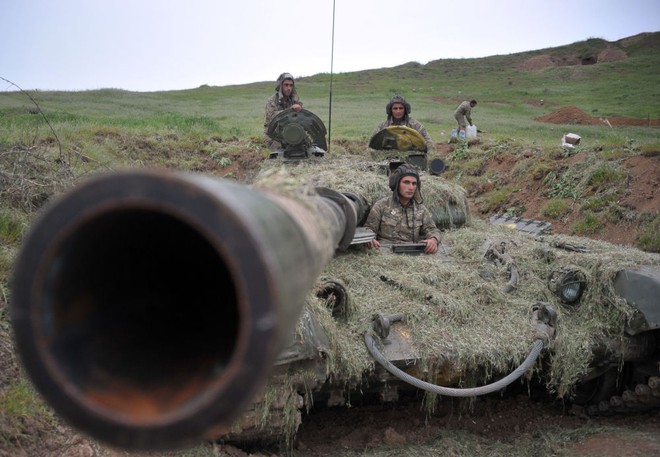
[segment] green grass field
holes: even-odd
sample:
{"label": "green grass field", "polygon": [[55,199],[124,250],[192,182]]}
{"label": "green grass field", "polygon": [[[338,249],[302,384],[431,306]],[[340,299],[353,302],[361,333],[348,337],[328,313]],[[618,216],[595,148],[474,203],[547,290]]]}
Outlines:
{"label": "green grass field", "polygon": [[[560,48],[478,59],[453,59],[432,61],[425,65],[409,63],[397,67],[332,75],[332,112],[329,111],[330,74],[321,74],[299,79],[297,86],[305,107],[319,116],[330,129],[331,139],[366,141],[375,125],[385,117],[384,107],[393,94],[403,94],[413,106],[413,115],[425,125],[435,141],[441,142],[454,125],[452,112],[461,100],[475,97],[479,102],[472,116],[480,129],[500,137],[518,138],[522,141],[543,145],[555,144],[564,127],[534,122],[534,118],[548,113],[560,106],[576,106],[592,116],[622,116],[643,119],[660,119],[660,33],[654,33],[625,48],[615,44],[629,55],[626,60],[590,65],[558,66],[536,71],[519,70],[519,66],[534,55],[596,55],[609,44],[604,40],[593,39]],[[193,139],[209,135],[248,137],[261,136],[265,100],[272,93],[274,82],[268,81],[238,86],[214,87],[205,86],[183,91],[137,92],[109,89],[75,92],[34,92],[30,94],[47,117],[66,148],[74,141],[93,150],[87,141],[100,127],[145,134],[176,132],[180,136]],[[0,146],[29,142],[50,135],[41,117],[33,114],[36,106],[21,92],[1,92],[0,97]],[[590,127],[587,133],[604,142],[621,142],[629,135],[641,143],[657,142],[657,129],[634,128],[623,131]],[[528,101],[543,99],[544,106],[532,106]]]}

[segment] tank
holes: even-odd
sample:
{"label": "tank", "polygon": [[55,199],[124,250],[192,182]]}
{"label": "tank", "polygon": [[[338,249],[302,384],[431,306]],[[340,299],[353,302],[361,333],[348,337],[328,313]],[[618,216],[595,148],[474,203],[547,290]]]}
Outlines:
{"label": "tank", "polygon": [[[660,255],[583,238],[554,235],[548,223],[501,216],[490,221],[471,219],[465,190],[441,177],[443,166],[427,164],[425,151],[416,150],[417,139],[400,129],[380,133],[368,155],[357,157],[335,156],[325,148],[325,129],[316,117],[304,112],[277,116],[268,131],[288,131],[298,145],[272,155],[252,184],[244,184],[182,172],[135,170],[100,175],[67,192],[45,210],[29,231],[17,260],[12,285],[11,315],[19,353],[33,384],[64,419],[92,437],[120,448],[147,450],[179,448],[213,438],[239,442],[269,439],[291,443],[306,413],[318,406],[341,408],[372,402],[396,402],[411,396],[430,410],[446,397],[471,398],[515,392],[540,392],[569,404],[582,404],[591,415],[656,408],[660,399]],[[370,250],[366,245],[376,235],[363,225],[372,203],[389,194],[388,176],[401,162],[420,167],[422,195],[443,235],[438,255],[425,255],[409,244]]]}

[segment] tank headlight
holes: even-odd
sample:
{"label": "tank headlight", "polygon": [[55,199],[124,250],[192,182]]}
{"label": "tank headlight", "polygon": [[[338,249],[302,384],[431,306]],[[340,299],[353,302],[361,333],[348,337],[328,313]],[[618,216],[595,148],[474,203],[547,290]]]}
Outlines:
{"label": "tank headlight", "polygon": [[548,284],[551,291],[556,294],[563,303],[574,304],[578,302],[586,288],[586,277],[581,270],[574,268],[565,268],[563,269],[554,271],[550,274]]}
{"label": "tank headlight", "polygon": [[328,279],[323,281],[318,288],[316,294],[318,297],[326,301],[326,305],[331,312],[333,318],[343,321],[346,321],[349,313],[349,298],[348,293],[343,283],[337,280]]}
{"label": "tank headlight", "polygon": [[572,282],[566,283],[561,286],[560,293],[560,298],[566,302],[571,303],[579,299],[582,293],[583,288],[582,282]]}

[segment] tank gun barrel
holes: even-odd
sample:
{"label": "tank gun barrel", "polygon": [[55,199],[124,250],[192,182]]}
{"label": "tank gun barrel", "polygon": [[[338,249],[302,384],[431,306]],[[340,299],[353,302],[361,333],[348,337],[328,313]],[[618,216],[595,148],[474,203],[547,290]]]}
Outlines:
{"label": "tank gun barrel", "polygon": [[352,204],[342,204],[340,194],[295,199],[204,176],[157,171],[129,171],[97,177],[64,195],[44,212],[28,234],[15,265],[11,310],[18,350],[27,371],[39,391],[61,416],[93,437],[119,447],[144,450],[180,447],[222,435],[265,382],[287,334],[293,331],[306,296],[337,247],[353,237],[355,216]]}

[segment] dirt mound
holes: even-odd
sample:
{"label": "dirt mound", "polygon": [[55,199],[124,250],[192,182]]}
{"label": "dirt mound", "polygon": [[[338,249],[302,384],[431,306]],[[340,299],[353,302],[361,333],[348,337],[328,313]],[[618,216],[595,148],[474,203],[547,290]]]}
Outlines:
{"label": "dirt mound", "polygon": [[518,65],[518,69],[525,71],[540,71],[550,67],[561,66],[588,65],[599,63],[625,60],[628,56],[626,52],[620,49],[613,47],[607,47],[600,52],[597,56],[591,56],[582,58],[574,54],[568,54],[560,56],[553,56],[546,54],[533,56]]}
{"label": "dirt mound", "polygon": [[555,124],[566,124],[589,125],[597,125],[601,124],[601,121],[589,115],[582,110],[574,106],[569,106],[560,108],[546,115],[533,119],[537,121]]}
{"label": "dirt mound", "polygon": [[582,110],[574,106],[562,107],[546,115],[535,118],[536,121],[555,124],[595,125],[622,126],[660,126],[660,119],[641,119],[622,117],[593,117]]}
{"label": "dirt mound", "polygon": [[551,56],[547,55],[539,55],[526,60],[519,65],[518,68],[525,71],[538,71],[554,66],[555,64]]}
{"label": "dirt mound", "polygon": [[593,57],[581,58],[574,54],[568,54],[560,56],[553,56],[546,54],[531,57],[518,65],[518,69],[525,71],[537,71],[556,66],[560,67],[564,66],[587,65],[594,64],[600,61]]}
{"label": "dirt mound", "polygon": [[628,57],[626,52],[620,49],[614,48],[606,48],[598,54],[597,61],[598,63],[605,62],[612,62],[624,60]]}
{"label": "dirt mound", "polygon": [[633,208],[640,212],[651,213],[660,213],[660,157],[656,156],[654,157],[634,156],[625,160],[623,164],[630,178],[629,188],[630,192],[621,199],[621,204],[626,207]]}

